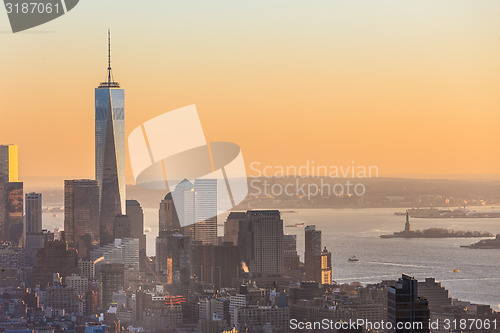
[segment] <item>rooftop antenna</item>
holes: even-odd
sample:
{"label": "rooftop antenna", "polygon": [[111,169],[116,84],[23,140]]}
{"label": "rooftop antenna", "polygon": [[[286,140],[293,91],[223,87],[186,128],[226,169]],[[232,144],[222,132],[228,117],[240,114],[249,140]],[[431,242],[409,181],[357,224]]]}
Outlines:
{"label": "rooftop antenna", "polygon": [[110,29],[108,29],[108,84],[111,84],[111,50],[110,33]]}
{"label": "rooftop antenna", "polygon": [[120,87],[119,83],[114,81],[112,73],[111,64],[111,46],[110,29],[108,29],[108,69],[107,67],[108,73],[107,79],[105,82],[101,82],[99,88],[118,88]]}

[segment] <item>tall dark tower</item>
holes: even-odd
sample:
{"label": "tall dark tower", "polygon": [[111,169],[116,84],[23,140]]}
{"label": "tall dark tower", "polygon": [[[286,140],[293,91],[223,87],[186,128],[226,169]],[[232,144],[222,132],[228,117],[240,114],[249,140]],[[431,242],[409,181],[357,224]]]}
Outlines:
{"label": "tall dark tower", "polygon": [[[396,284],[388,287],[388,320],[392,325],[392,329],[387,330],[391,333],[426,333],[430,332],[429,327],[430,309],[429,311],[428,301],[422,298],[418,297],[418,281],[412,277],[403,274]],[[397,323],[404,323],[402,325],[409,325],[409,329],[397,329]]]}
{"label": "tall dark tower", "polygon": [[108,30],[108,68],[106,81],[100,83],[99,87],[95,89],[95,147],[96,179],[99,185],[99,222],[100,244],[105,245],[113,242],[113,229],[115,217],[120,214],[126,215],[125,194],[125,130],[124,107],[124,91],[118,83],[114,81],[111,69],[110,35]]}

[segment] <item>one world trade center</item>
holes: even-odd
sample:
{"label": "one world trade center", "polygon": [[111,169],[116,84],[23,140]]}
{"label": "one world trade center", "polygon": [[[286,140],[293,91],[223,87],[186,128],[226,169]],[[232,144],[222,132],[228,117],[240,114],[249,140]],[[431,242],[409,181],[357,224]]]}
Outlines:
{"label": "one world trade center", "polygon": [[125,214],[125,129],[124,106],[124,90],[120,88],[119,83],[114,81],[111,69],[110,46],[110,36],[108,30],[108,71],[106,81],[100,83],[99,87],[95,89],[95,176],[99,186],[99,201],[100,217],[99,224],[100,244],[105,245],[113,242],[113,229],[115,217],[120,214]]}

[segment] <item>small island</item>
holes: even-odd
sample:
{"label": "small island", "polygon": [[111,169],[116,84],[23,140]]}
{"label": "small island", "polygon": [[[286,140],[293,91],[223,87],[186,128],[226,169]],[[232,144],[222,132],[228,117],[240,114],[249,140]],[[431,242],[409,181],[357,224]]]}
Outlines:
{"label": "small island", "polygon": [[495,239],[489,239],[481,240],[480,242],[470,245],[462,245],[461,247],[465,248],[478,249],[500,249],[500,234],[497,234]]}
{"label": "small island", "polygon": [[405,229],[400,232],[396,232],[391,235],[381,235],[380,238],[466,238],[489,237],[493,237],[494,235],[488,232],[470,231],[457,231],[439,228],[433,228],[422,230],[412,230],[408,210],[406,213],[406,218]]}

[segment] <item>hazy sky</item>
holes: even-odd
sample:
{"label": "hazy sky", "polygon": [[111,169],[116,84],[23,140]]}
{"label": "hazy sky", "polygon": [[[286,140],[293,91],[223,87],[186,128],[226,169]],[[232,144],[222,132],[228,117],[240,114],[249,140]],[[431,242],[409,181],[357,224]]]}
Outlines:
{"label": "hazy sky", "polygon": [[247,165],[256,161],[264,165],[303,165],[307,160],[324,165],[377,165],[381,176],[482,176],[500,174],[500,21],[500,1],[373,0],[253,1],[176,1],[82,0],[75,9],[59,19],[24,33],[11,34],[5,9],[0,9],[0,143],[17,143],[20,148],[20,176],[94,177],[94,89],[106,76],[106,30],[111,27],[113,44],[113,73],[126,92],[126,135],[144,121],[170,110],[196,103],[208,141],[228,141],[240,144]]}

